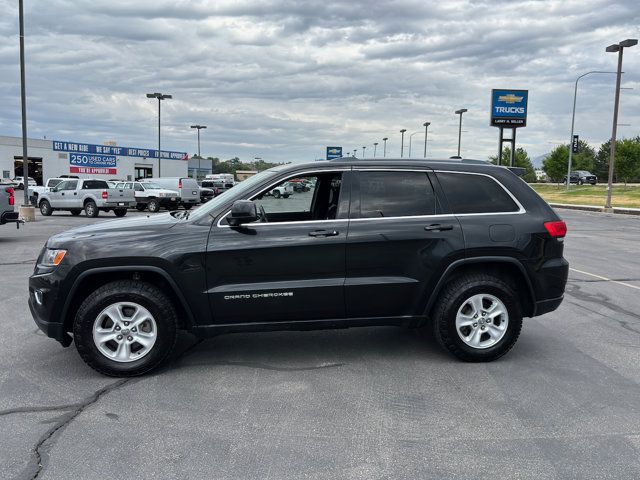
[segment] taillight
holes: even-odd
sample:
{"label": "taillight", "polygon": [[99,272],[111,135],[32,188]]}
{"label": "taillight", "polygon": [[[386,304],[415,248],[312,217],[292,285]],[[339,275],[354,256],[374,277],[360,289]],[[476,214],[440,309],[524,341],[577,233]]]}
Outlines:
{"label": "taillight", "polygon": [[179,180],[178,188],[182,189],[183,188],[182,184],[182,180]]}
{"label": "taillight", "polygon": [[561,238],[566,236],[567,231],[567,227],[565,221],[554,221],[552,222],[545,222],[544,225],[546,229],[551,236],[555,238]]}
{"label": "taillight", "polygon": [[103,191],[101,196],[103,197],[101,198],[106,200],[108,197],[108,193],[107,191]]}
{"label": "taillight", "polygon": [[6,188],[5,191],[9,194],[8,201],[9,206],[14,206],[15,204],[14,188]]}

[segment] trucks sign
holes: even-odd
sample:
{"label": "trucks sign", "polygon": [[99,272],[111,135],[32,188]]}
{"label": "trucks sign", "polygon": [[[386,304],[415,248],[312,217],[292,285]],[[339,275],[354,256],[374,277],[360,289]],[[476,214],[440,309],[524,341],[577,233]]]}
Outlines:
{"label": "trucks sign", "polygon": [[493,89],[491,96],[491,113],[490,122],[491,126],[511,128],[525,127],[527,118],[528,90],[517,90]]}

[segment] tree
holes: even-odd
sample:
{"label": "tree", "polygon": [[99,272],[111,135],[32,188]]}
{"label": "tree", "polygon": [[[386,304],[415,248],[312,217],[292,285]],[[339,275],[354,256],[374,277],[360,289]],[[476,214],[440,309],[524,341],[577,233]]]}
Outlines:
{"label": "tree", "polygon": [[608,177],[610,153],[611,139],[601,145],[596,156],[592,173],[593,173],[598,177],[599,181],[605,181]]}
{"label": "tree", "polygon": [[633,139],[625,139],[616,142],[615,171],[618,180],[623,180],[625,184],[629,181],[633,180],[640,176],[640,136]]}
{"label": "tree", "polygon": [[578,152],[572,155],[572,170],[584,170],[588,171],[593,172],[596,158],[596,154],[594,148],[592,147],[586,142],[582,140],[579,140],[578,147]]}
{"label": "tree", "polygon": [[[536,181],[536,177],[535,170],[526,150],[521,147],[517,147],[515,153],[514,166],[518,167],[525,168],[525,173],[522,178],[529,183]],[[511,150],[508,146],[502,150],[502,158],[501,165],[510,165]],[[497,159],[497,155],[488,157],[493,164],[498,164]]]}
{"label": "tree", "polygon": [[569,153],[569,147],[566,145],[557,145],[543,162],[543,169],[547,175],[552,181],[559,182],[566,176]]}

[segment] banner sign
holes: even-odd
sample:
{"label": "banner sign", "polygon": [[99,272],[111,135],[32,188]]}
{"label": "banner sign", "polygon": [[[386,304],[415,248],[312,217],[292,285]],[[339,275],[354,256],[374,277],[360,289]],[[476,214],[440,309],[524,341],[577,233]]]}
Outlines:
{"label": "banner sign", "polygon": [[329,160],[342,157],[342,147],[328,147],[330,146],[326,147],[326,159]]}
{"label": "banner sign", "polygon": [[579,135],[573,135],[572,142],[572,153],[578,153],[579,145]]}
{"label": "banner sign", "polygon": [[528,94],[528,90],[515,90],[493,89],[491,96],[491,113],[490,122],[491,126],[511,128],[525,127],[527,118]]}
{"label": "banner sign", "polygon": [[70,173],[94,174],[98,174],[115,175],[117,174],[117,168],[106,168],[92,167],[70,166]]}
{"label": "banner sign", "polygon": [[[147,158],[158,158],[157,150],[114,146],[87,144],[53,140],[53,150],[73,153],[96,154],[100,155],[123,156]],[[184,152],[162,151],[162,159],[183,160],[188,160],[188,154]]]}
{"label": "banner sign", "polygon": [[76,166],[99,167],[117,167],[116,157],[109,155],[83,154],[71,153],[69,156],[70,164]]}

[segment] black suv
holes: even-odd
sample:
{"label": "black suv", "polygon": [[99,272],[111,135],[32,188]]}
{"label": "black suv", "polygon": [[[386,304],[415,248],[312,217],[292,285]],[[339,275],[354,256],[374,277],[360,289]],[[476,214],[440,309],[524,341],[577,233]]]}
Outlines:
{"label": "black suv", "polygon": [[[81,357],[93,368],[107,375],[129,376],[147,373],[167,358],[175,345],[178,328],[202,337],[245,331],[325,329],[377,325],[430,328],[442,346],[464,361],[491,361],[507,353],[518,339],[523,319],[555,310],[562,302],[569,266],[562,253],[566,226],[544,200],[507,168],[471,160],[415,161],[404,159],[366,160],[342,159],[331,161],[281,166],[259,173],[192,212],[178,211],[150,217],[110,221],[78,228],[50,237],[41,253],[29,282],[29,307],[41,330],[67,347],[74,340]],[[296,193],[286,201],[266,194],[293,178],[307,180],[313,189]]]}
{"label": "black suv", "polygon": [[[597,185],[597,177],[591,173],[587,171],[575,171],[570,173],[570,183],[574,183],[580,185],[587,183],[593,185]],[[566,184],[568,182],[565,175],[563,182]]]}

